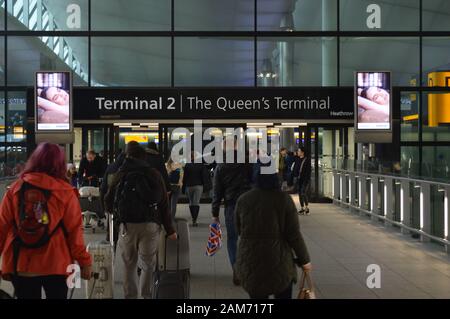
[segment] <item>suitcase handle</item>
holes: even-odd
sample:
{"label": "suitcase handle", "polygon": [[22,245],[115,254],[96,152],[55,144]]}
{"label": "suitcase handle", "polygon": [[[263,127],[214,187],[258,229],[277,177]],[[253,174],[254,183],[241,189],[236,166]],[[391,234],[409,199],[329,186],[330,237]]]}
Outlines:
{"label": "suitcase handle", "polygon": [[[180,249],[180,236],[177,230],[177,240],[176,238],[177,246],[177,271],[179,271],[179,263],[180,253],[179,255]],[[168,236],[166,233],[165,238],[165,240],[166,242],[164,246],[165,250],[164,257],[164,268],[167,269],[167,244]]]}

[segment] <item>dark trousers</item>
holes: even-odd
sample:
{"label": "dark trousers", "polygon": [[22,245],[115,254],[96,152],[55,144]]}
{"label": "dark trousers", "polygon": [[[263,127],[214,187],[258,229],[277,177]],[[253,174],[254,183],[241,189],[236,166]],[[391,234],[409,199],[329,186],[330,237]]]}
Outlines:
{"label": "dark trousers", "polygon": [[294,186],[294,177],[292,172],[288,172],[287,175],[286,180],[287,178],[287,185],[290,187]]}
{"label": "dark trousers", "polygon": [[181,189],[179,185],[171,185],[171,191],[169,200],[170,202],[170,208],[172,217],[175,217],[176,213],[178,200],[181,193]]}
{"label": "dark trousers", "polygon": [[235,224],[235,209],[236,203],[232,202],[226,204],[224,214],[225,212],[225,220],[227,231],[227,247],[230,264],[234,267],[236,260],[237,248],[238,236]]}
{"label": "dark trousers", "polygon": [[298,191],[299,199],[301,207],[308,206],[309,203],[308,198],[309,186],[309,182],[305,183],[299,183],[298,187]]}
{"label": "dark trousers", "polygon": [[[285,290],[279,293],[274,295],[275,299],[292,299],[292,282]],[[269,297],[268,295],[262,296],[254,295],[250,294],[250,298],[253,299],[268,299]]]}
{"label": "dark trousers", "polygon": [[15,276],[12,281],[15,291],[16,295],[18,299],[42,299],[42,288],[44,289],[45,295],[47,299],[67,299],[68,287],[66,281],[66,276],[62,275],[51,275],[47,276],[41,276],[31,277]]}

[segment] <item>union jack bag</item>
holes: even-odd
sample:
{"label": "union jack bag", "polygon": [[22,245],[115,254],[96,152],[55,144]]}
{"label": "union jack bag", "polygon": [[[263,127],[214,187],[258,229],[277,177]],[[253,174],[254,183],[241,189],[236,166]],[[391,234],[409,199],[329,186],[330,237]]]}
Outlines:
{"label": "union jack bag", "polygon": [[221,228],[219,223],[211,223],[209,227],[209,236],[206,249],[206,255],[209,256],[214,256],[219,249],[221,248],[222,244],[222,235]]}

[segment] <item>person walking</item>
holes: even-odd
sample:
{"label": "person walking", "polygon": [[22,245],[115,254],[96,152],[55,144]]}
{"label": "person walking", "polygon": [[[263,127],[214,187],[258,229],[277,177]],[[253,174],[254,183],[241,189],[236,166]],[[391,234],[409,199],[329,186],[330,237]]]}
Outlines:
{"label": "person walking", "polygon": [[[109,219],[113,218],[112,211],[106,211],[105,198],[109,188],[111,185],[115,175],[123,164],[125,160],[126,156],[126,152],[120,152],[117,156],[114,162],[108,165],[106,169],[99,189],[101,202],[106,216],[106,213]],[[113,222],[113,232],[112,237],[110,233],[111,231],[111,224],[109,221],[107,224],[107,229],[106,240],[110,242],[111,236],[114,244],[114,249],[116,248],[117,240],[118,242],[119,226],[114,219]],[[139,146],[139,144],[135,141],[130,141],[126,146],[127,148]]]}
{"label": "person walking", "polygon": [[102,162],[100,158],[99,158],[94,150],[90,150],[86,153],[86,157],[83,157],[80,162],[78,174],[79,182],[79,186],[88,186],[99,187],[99,178],[103,176],[104,172],[104,167]]}
{"label": "person walking", "polygon": [[157,144],[155,142],[151,141],[152,142],[149,142],[146,149],[145,148],[146,154],[146,160],[151,168],[153,168],[157,170],[161,175],[164,182],[166,188],[169,193],[171,188],[170,183],[167,172],[164,159],[162,155],[159,152]]}
{"label": "person walking", "polygon": [[278,299],[292,299],[292,284],[297,280],[297,272],[294,261],[294,251],[297,263],[305,272],[309,272],[312,268],[308,251],[301,233],[295,205],[290,195],[281,191],[278,174],[263,174],[259,173],[256,178],[255,187],[242,195],[237,200],[235,212],[236,216],[236,231],[240,238],[237,252],[236,273],[243,287],[252,299],[266,299],[272,294]]}
{"label": "person walking", "polygon": [[298,213],[302,215],[304,214],[309,215],[310,213],[308,205],[309,205],[308,195],[310,186],[311,174],[311,162],[310,158],[306,155],[306,151],[303,146],[298,149],[298,159],[294,166],[294,174],[297,178],[298,188],[298,192],[300,204],[301,207]]}
{"label": "person walking", "polygon": [[77,262],[81,268],[81,278],[89,280],[91,276],[91,268],[92,260],[84,245],[81,210],[78,198],[78,193],[69,182],[66,175],[66,166],[64,150],[56,144],[42,143],[35,150],[27,162],[24,170],[6,193],[0,207],[0,254],[2,258],[2,278],[11,280],[18,299],[40,299],[43,288],[47,299],[66,299],[68,290],[66,280],[68,275],[67,270],[68,266]]}
{"label": "person walking", "polygon": [[192,226],[197,228],[198,224],[197,219],[198,219],[200,208],[200,200],[203,192],[210,188],[210,182],[203,162],[195,163],[196,159],[198,155],[194,150],[191,154],[191,162],[186,164],[184,167],[183,180],[182,178],[183,193],[186,193],[189,201],[189,208],[192,219]]}
{"label": "person walking", "polygon": [[[112,212],[120,226],[118,244],[125,267],[124,282],[124,294],[126,299],[137,299],[139,294],[146,299],[152,298],[153,277],[156,261],[156,256],[162,223],[169,238],[173,240],[177,239],[168,205],[167,191],[161,176],[157,170],[151,168],[146,160],[146,152],[141,146],[127,147],[126,159],[114,177],[105,197],[105,204],[107,211]],[[141,271],[139,278],[139,292],[138,289],[137,269],[138,260]]]}
{"label": "person walking", "polygon": [[101,164],[101,175],[99,175],[100,177],[104,176],[104,174],[108,166],[108,157],[106,152],[104,151],[106,150],[101,150],[98,155],[98,159]]}
{"label": "person walking", "polygon": [[[225,221],[227,232],[227,249],[230,263],[233,269],[233,283],[240,286],[240,282],[236,275],[234,268],[236,260],[236,255],[238,236],[235,226],[235,219],[234,211],[236,202],[240,195],[251,189],[253,170],[252,164],[244,163],[220,163],[215,168],[213,180],[213,189],[212,210],[213,222],[220,223],[219,213],[222,199],[224,203],[224,209]],[[234,155],[234,159],[237,159],[236,142],[233,146]]]}
{"label": "person walking", "polygon": [[286,157],[285,164],[286,162],[285,177],[285,178],[287,182],[287,189],[288,191],[292,191],[294,185],[293,170],[292,172],[295,163],[295,159],[294,152],[290,151],[288,151]]}
{"label": "person walking", "polygon": [[286,176],[287,166],[286,164],[287,150],[285,147],[281,147],[278,156],[278,174],[280,182],[282,188],[284,187],[284,183],[286,180]]}
{"label": "person walking", "polygon": [[175,163],[170,157],[167,163],[166,162],[166,167],[171,187],[170,192],[169,198],[170,202],[170,208],[172,217],[174,218],[176,214],[178,199],[181,192],[182,187],[183,183],[183,176],[184,174],[180,163]]}
{"label": "person walking", "polygon": [[70,163],[67,166],[67,178],[68,178],[71,185],[75,188],[79,187],[78,186],[78,176],[77,172],[76,167],[74,164]]}

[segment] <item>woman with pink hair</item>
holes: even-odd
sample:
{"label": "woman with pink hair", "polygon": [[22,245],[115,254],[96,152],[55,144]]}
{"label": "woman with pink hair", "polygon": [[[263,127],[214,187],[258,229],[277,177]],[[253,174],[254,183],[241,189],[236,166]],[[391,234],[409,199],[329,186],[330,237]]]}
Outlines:
{"label": "woman with pink hair", "polygon": [[79,203],[77,190],[72,187],[68,181],[66,174],[65,154],[62,148],[55,144],[43,143],[38,146],[29,159],[23,171],[7,192],[0,206],[0,255],[2,259],[2,275],[5,280],[11,280],[14,287],[16,296],[20,299],[40,299],[43,288],[48,299],[66,299],[68,288],[66,282],[69,266],[77,262],[81,269],[81,277],[88,280],[91,275],[91,257],[86,250],[83,239],[81,209]]}

